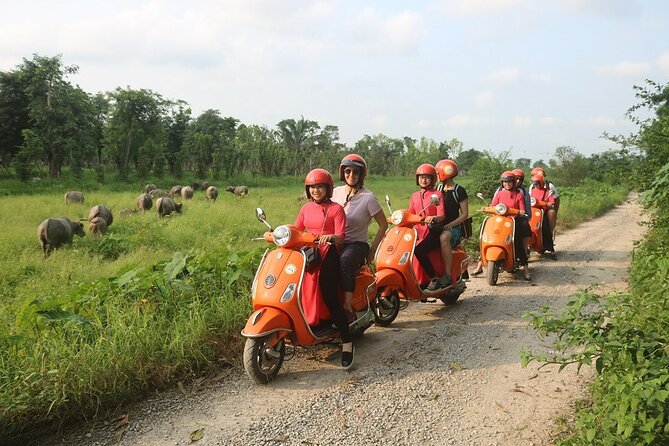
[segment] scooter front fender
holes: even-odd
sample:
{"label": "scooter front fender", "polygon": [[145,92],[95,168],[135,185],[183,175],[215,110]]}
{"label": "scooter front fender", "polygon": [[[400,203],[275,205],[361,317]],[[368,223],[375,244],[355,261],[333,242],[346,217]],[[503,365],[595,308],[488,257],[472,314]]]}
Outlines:
{"label": "scooter front fender", "polygon": [[504,260],[506,257],[506,252],[503,248],[496,246],[488,246],[483,255],[487,262],[496,262],[500,260]]}
{"label": "scooter front fender", "polygon": [[398,288],[402,288],[404,284],[401,274],[397,271],[393,269],[384,269],[378,270],[375,274],[376,280],[376,284],[377,288],[385,287]]}
{"label": "scooter front fender", "polygon": [[289,316],[284,312],[276,308],[270,307],[264,307],[255,311],[249,318],[244,328],[241,332],[242,336],[252,338],[265,336],[272,333],[281,331],[292,332],[292,330]]}

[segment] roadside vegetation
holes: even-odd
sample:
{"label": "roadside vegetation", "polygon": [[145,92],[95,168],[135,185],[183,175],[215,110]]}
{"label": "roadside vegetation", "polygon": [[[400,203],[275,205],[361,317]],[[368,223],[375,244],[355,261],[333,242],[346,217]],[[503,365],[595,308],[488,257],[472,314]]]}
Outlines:
{"label": "roadside vegetation", "polygon": [[[669,444],[669,284],[669,218],[666,210],[669,206],[669,92],[669,86],[660,86],[650,82],[645,88],[637,87],[641,103],[630,110],[630,114],[641,108],[649,108],[655,115],[643,121],[637,120],[641,130],[630,137],[615,138],[626,147],[634,145],[647,154],[634,173],[638,185],[644,185],[643,202],[648,220],[649,230],[634,252],[629,281],[630,291],[600,296],[586,289],[569,303],[565,311],[557,313],[547,308],[539,312],[528,313],[527,317],[538,331],[557,340],[554,345],[555,353],[523,352],[522,357],[524,365],[534,360],[544,364],[553,364],[596,367],[597,376],[592,385],[590,399],[582,403],[573,425],[569,426],[569,433],[559,440],[560,445],[664,445]],[[632,232],[638,228],[628,227]]]}

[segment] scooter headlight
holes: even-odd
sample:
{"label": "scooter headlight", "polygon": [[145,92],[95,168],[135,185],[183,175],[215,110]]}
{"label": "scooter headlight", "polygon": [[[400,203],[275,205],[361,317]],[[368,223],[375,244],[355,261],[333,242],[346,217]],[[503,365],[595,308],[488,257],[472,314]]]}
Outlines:
{"label": "scooter headlight", "polygon": [[507,213],[507,209],[508,210],[506,205],[502,203],[500,203],[495,206],[495,210],[498,215],[504,215]]}
{"label": "scooter headlight", "polygon": [[287,226],[283,225],[274,229],[273,234],[275,244],[279,246],[284,246],[290,239],[291,231]]}
{"label": "scooter headlight", "polygon": [[535,197],[531,197],[530,201],[531,205],[532,206],[536,206],[537,201]]}
{"label": "scooter headlight", "polygon": [[404,215],[402,211],[400,210],[395,210],[391,215],[391,223],[396,226],[402,223]]}
{"label": "scooter headlight", "polygon": [[280,302],[286,302],[288,301],[294,296],[296,288],[296,284],[294,283],[290,283],[286,288],[283,293],[280,299]]}

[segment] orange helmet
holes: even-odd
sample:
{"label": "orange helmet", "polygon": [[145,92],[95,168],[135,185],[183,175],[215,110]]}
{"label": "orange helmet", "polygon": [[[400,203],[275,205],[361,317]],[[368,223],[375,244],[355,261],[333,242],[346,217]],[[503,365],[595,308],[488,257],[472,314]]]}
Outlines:
{"label": "orange helmet", "polygon": [[428,163],[426,163],[419,166],[416,171],[416,185],[420,185],[418,179],[419,175],[428,175],[432,177],[431,187],[436,184],[437,176],[437,172],[434,166]]}
{"label": "orange helmet", "polygon": [[327,186],[327,190],[326,197],[331,199],[333,191],[333,179],[331,174],[326,170],[321,168],[317,168],[310,171],[305,178],[304,185],[305,183],[305,188],[306,196],[310,199],[312,198],[308,187],[319,184],[323,184]]}
{"label": "orange helmet", "polygon": [[524,179],[525,176],[523,171],[524,170],[516,168],[518,169],[514,169],[513,172],[516,177],[516,178],[520,179]]}
{"label": "orange helmet", "polygon": [[364,181],[366,176],[367,168],[366,162],[360,155],[354,154],[349,154],[344,157],[341,162],[339,166],[339,175],[340,181],[345,181],[344,171],[345,167],[352,167],[357,168],[360,172],[357,185],[355,186],[361,187],[364,185]]}
{"label": "orange helmet", "polygon": [[531,176],[533,176],[540,172],[545,178],[545,171],[543,168],[539,167],[534,167],[531,172]]}
{"label": "orange helmet", "polygon": [[513,171],[506,171],[502,173],[500,177],[500,181],[503,182],[508,181],[515,182],[516,177]]}
{"label": "orange helmet", "polygon": [[458,174],[459,170],[457,164],[453,160],[445,159],[438,161],[435,167],[438,177],[441,182],[445,181],[450,178],[455,178]]}
{"label": "orange helmet", "polygon": [[542,187],[543,188],[545,184],[544,176],[540,173],[537,173],[531,177],[531,179],[532,183],[536,183]]}

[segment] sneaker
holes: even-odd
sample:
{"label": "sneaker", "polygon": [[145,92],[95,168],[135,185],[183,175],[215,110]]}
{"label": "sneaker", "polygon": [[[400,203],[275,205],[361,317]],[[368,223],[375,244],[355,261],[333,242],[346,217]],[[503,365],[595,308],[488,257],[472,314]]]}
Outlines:
{"label": "sneaker", "polygon": [[552,260],[556,260],[558,259],[556,253],[551,251],[549,255]]}
{"label": "sneaker", "polygon": [[452,284],[451,278],[449,274],[448,273],[444,273],[439,280],[439,284],[441,288],[445,288],[451,286]]}
{"label": "sneaker", "polygon": [[432,292],[438,290],[440,287],[440,278],[438,277],[436,277],[432,279],[426,288],[426,291],[428,291]]}
{"label": "sneaker", "polygon": [[341,366],[343,370],[348,370],[352,367],[354,360],[354,358],[355,346],[352,346],[352,351],[348,352],[342,351],[341,358]]}
{"label": "sneaker", "polygon": [[474,276],[480,275],[484,272],[483,271],[482,269],[474,269],[476,270],[472,271],[471,275]]}

